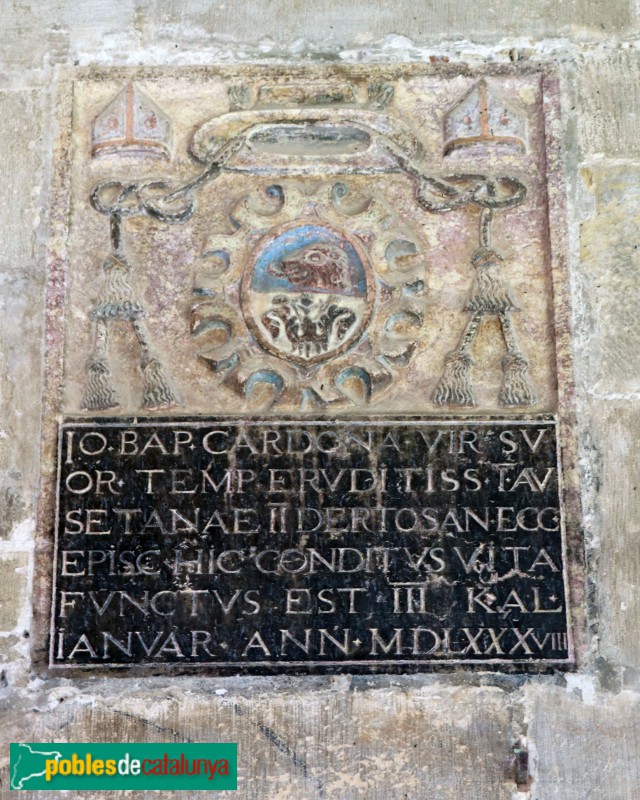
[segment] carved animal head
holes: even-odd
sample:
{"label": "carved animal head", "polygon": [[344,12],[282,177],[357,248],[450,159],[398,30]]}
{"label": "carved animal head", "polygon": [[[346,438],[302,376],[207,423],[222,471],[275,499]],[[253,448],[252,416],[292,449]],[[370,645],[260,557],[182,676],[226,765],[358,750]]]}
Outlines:
{"label": "carved animal head", "polygon": [[278,277],[286,277],[293,286],[302,290],[307,289],[313,289],[346,291],[351,288],[351,272],[349,262],[345,251],[337,245],[327,244],[315,244],[300,248],[282,260],[271,264],[268,271],[272,275]]}

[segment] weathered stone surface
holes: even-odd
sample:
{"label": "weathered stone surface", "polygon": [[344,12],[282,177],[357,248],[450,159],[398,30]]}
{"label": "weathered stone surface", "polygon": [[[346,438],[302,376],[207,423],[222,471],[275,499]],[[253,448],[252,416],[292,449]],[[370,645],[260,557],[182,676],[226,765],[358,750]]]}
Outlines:
{"label": "weathered stone surface", "polygon": [[597,455],[600,479],[600,489],[596,504],[596,518],[594,528],[597,572],[591,577],[598,606],[595,611],[597,621],[598,652],[611,662],[636,668],[640,667],[640,597],[638,591],[640,580],[640,554],[637,544],[640,533],[640,467],[637,456],[636,438],[640,423],[640,413],[635,403],[628,401],[593,400],[590,405],[592,443]]}
{"label": "weathered stone surface", "polygon": [[578,125],[581,147],[586,154],[600,154],[619,157],[626,156],[634,157],[640,155],[640,133],[637,122],[640,111],[640,97],[632,89],[640,79],[640,54],[634,49],[608,48],[600,52],[586,54],[578,59],[573,103],[578,112]]}
{"label": "weathered stone surface", "polygon": [[23,553],[0,555],[0,631],[8,632],[13,631],[17,624],[27,593],[27,575],[28,555]]}
{"label": "weathered stone surface", "polygon": [[4,144],[0,151],[0,173],[12,179],[0,181],[0,225],[3,233],[0,239],[0,499],[0,539],[9,537],[14,526],[33,513],[34,491],[37,478],[39,397],[40,362],[44,291],[44,271],[38,263],[39,252],[37,236],[41,210],[39,203],[42,176],[39,171],[42,163],[42,99],[37,92],[5,92],[0,94],[0,137]]}
{"label": "weathered stone surface", "polygon": [[527,717],[529,721],[528,736],[534,756],[532,799],[541,800],[634,800],[640,792],[640,701],[637,694],[624,692],[615,697],[607,696],[594,697],[588,678],[581,689],[579,679],[573,692],[546,685],[532,684],[526,690]]}
{"label": "weathered stone surface", "polygon": [[593,196],[595,205],[594,214],[582,224],[580,238],[581,254],[582,294],[586,312],[580,320],[588,339],[584,347],[584,367],[579,367],[579,378],[586,389],[605,395],[610,392],[627,393],[640,390],[640,329],[637,323],[637,310],[640,305],[640,284],[638,277],[640,266],[640,250],[635,232],[640,222],[640,171],[637,167],[621,166],[585,167],[581,173],[587,189]]}
{"label": "weathered stone surface", "polygon": [[120,2],[117,16],[107,0],[95,0],[79,9],[64,0],[43,4],[7,3],[2,50],[3,61],[19,66],[40,66],[46,62],[60,63],[80,56],[102,55],[123,62],[137,52],[161,44],[172,49],[211,47],[212,41],[225,56],[232,50],[245,51],[298,54],[305,43],[311,50],[326,53],[338,52],[346,46],[364,47],[387,37],[407,37],[406,41],[395,42],[390,54],[415,44],[435,44],[444,40],[498,41],[506,36],[543,37],[574,36],[580,39],[599,38],[632,29],[636,20],[631,0],[585,0],[579,3],[529,3],[523,0],[506,4],[482,3],[465,0],[454,5],[406,0],[398,4],[353,5],[343,0],[332,0],[323,4],[288,0],[250,6],[201,0],[158,0],[150,3]]}
{"label": "weathered stone surface", "polygon": [[[3,637],[0,637],[0,665],[4,665],[10,663],[18,658],[23,654],[18,652],[17,647],[24,642],[24,633],[21,637],[12,635]],[[21,601],[22,603],[26,602],[24,596]]]}
{"label": "weathered stone surface", "polygon": [[[580,4],[564,3],[546,7],[543,14],[538,7],[519,1],[499,8],[493,3],[479,4],[466,0],[455,4],[423,3],[418,0],[410,0],[394,7],[379,5],[374,10],[368,6],[350,6],[343,0],[331,0],[320,7],[293,0],[279,0],[267,8],[255,9],[259,15],[254,19],[261,36],[275,41],[281,46],[301,38],[313,43],[315,47],[326,48],[355,41],[361,44],[378,40],[388,34],[404,35],[418,42],[460,38],[489,39],[520,33],[537,38],[571,33],[601,35],[603,30],[611,33],[629,26],[633,20],[630,5],[626,0],[589,0]],[[155,7],[163,22],[154,29],[159,33],[179,31],[187,35],[222,32],[233,35],[244,22],[237,10],[227,5],[211,6],[199,0],[187,0],[177,6],[170,0],[160,0]],[[278,23],[284,18],[288,20],[287,34]]]}
{"label": "weathered stone surface", "polygon": [[[94,696],[63,687],[34,701],[19,724],[14,713],[5,716],[13,738],[28,729],[33,741],[224,741],[239,743],[238,800],[302,800],[385,800],[390,797],[434,797],[451,800],[466,796],[479,800],[512,800],[514,785],[512,749],[519,733],[510,696],[495,688],[426,688],[399,693],[396,689],[355,691],[316,689],[312,691],[253,690],[251,697],[231,691],[220,697],[199,687],[199,696],[166,686],[149,695],[147,687],[125,683],[108,695]],[[22,792],[25,800],[42,796],[41,792]],[[105,792],[100,797],[116,797],[116,793]],[[179,798],[180,793],[168,793],[162,796]],[[146,795],[131,794],[137,800]],[[1,754],[6,760],[6,745]]]}
{"label": "weathered stone surface", "polygon": [[27,4],[12,0],[5,5],[3,28],[5,33],[0,44],[0,58],[4,64],[22,68],[29,67],[36,68],[44,65],[64,62],[76,50],[91,49],[95,52],[105,45],[105,38],[113,37],[117,41],[118,35],[128,38],[127,33],[133,31],[135,22],[135,3],[131,0],[125,0],[119,4],[118,15],[113,15],[113,7],[107,2],[95,2],[74,8],[64,0],[43,4]]}
{"label": "weathered stone surface", "polygon": [[0,168],[4,174],[11,173],[11,180],[2,182],[0,186],[0,209],[3,232],[0,260],[3,270],[11,268],[14,274],[28,269],[31,274],[42,274],[41,270],[35,269],[36,243],[35,235],[41,211],[38,202],[38,169],[41,163],[42,125],[42,94],[36,91],[9,91],[0,93],[0,122],[4,146],[0,155]]}
{"label": "weathered stone surface", "polygon": [[[7,742],[65,739],[240,739],[246,756],[240,797],[314,800],[322,795],[317,780],[325,781],[324,798],[491,798],[527,797],[512,781],[511,745],[529,734],[533,764],[531,800],[635,800],[640,794],[638,770],[639,688],[638,603],[637,504],[638,358],[637,324],[630,311],[638,305],[635,244],[639,139],[637,4],[626,0],[578,0],[574,2],[454,3],[305,3],[105,2],[5,2],[0,50],[0,80],[3,86],[54,85],[59,76],[51,65],[96,62],[106,65],[233,62],[247,57],[297,59],[308,52],[349,59],[424,60],[444,54],[474,63],[532,56],[578,79],[574,90],[567,80],[563,121],[553,127],[571,166],[589,158],[587,179],[599,213],[582,227],[582,260],[573,271],[574,348],[581,400],[579,420],[590,539],[591,626],[598,636],[592,653],[569,680],[589,703],[555,686],[559,678],[502,678],[506,686],[524,685],[528,696],[526,720],[519,693],[468,688],[450,689],[451,681],[476,685],[488,679],[476,673],[423,678],[428,688],[417,692],[411,679],[397,676],[384,692],[328,693],[315,681],[263,683],[253,677],[223,697],[211,692],[231,684],[208,679],[61,681],[42,677],[27,686],[30,665],[1,674],[3,765],[7,760]],[[32,225],[40,205],[34,190],[46,184],[54,167],[47,147],[44,172],[39,171],[36,141],[41,129],[51,142],[55,122],[48,116],[43,130],[38,97],[11,92],[0,99],[1,224],[0,403],[0,538],[27,540],[39,441],[42,258],[34,258]],[[592,210],[575,188],[581,179],[576,170],[569,175],[571,219],[588,217]],[[32,599],[18,595],[8,598],[7,626],[15,626],[20,602],[24,620]],[[27,650],[13,633],[0,640],[2,663]],[[86,232],[107,246],[106,228],[98,224]],[[587,412],[585,397],[594,387],[599,398]],[[630,691],[618,696],[621,672]],[[539,42],[539,36],[568,37]],[[593,156],[604,156],[596,170]]]}

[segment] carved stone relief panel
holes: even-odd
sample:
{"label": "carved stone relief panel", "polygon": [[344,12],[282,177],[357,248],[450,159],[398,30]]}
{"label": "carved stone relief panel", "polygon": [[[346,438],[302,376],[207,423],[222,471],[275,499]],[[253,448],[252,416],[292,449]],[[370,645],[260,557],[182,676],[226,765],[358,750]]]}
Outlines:
{"label": "carved stone relief panel", "polygon": [[[61,109],[59,209],[49,306],[51,421],[60,421],[58,496],[50,646],[52,667],[187,663],[223,668],[423,668],[434,663],[571,663],[566,529],[558,450],[571,418],[561,248],[562,215],[557,147],[551,134],[557,113],[555,81],[536,72],[444,70],[417,66],[386,68],[113,71],[75,75]],[[186,644],[176,632],[186,627],[200,632]],[[220,446],[241,436],[246,452]],[[42,536],[52,534],[43,504]],[[132,627],[121,622],[132,603]]]}
{"label": "carved stone relief panel", "polygon": [[74,309],[68,320],[66,411],[138,413],[163,407],[189,412],[278,413],[315,409],[416,412],[452,409],[554,411],[556,402],[552,301],[546,226],[546,165],[540,76],[436,77],[409,73],[394,82],[360,75],[307,82],[304,74],[280,75],[246,75],[246,84],[215,78],[194,81],[172,77],[81,81],[76,84],[68,307]]}

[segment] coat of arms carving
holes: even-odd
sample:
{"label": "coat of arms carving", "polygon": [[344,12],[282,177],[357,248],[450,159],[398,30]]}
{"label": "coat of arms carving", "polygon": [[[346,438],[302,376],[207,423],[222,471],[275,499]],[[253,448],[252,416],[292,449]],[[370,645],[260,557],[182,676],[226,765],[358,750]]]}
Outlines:
{"label": "coat of arms carving", "polygon": [[[536,408],[549,402],[538,390],[540,364],[531,375],[531,359],[519,343],[520,319],[531,330],[532,321],[512,285],[511,266],[496,238],[504,240],[511,214],[520,226],[536,180],[524,167],[531,161],[526,108],[506,81],[484,79],[460,92],[459,109],[446,102],[435,110],[441,128],[436,152],[397,108],[393,84],[312,86],[302,83],[275,91],[266,80],[257,91],[228,86],[230,109],[192,129],[188,149],[201,170],[179,180],[168,167],[162,177],[128,181],[109,177],[92,188],[92,205],[111,220],[111,254],[106,265],[103,292],[111,293],[110,315],[103,314],[98,300],[91,314],[96,332],[82,408],[96,412],[121,406],[120,392],[110,353],[112,329],[128,322],[142,352],[139,406],[150,410],[191,404],[190,391],[213,380],[208,396],[239,397],[248,411],[284,406],[301,408],[386,403],[398,408],[397,385],[408,379],[419,393],[419,407],[450,408],[482,406]],[[135,263],[136,238],[147,224],[183,227],[202,237],[199,252],[189,254],[194,302],[181,313],[189,315],[193,357],[204,373],[191,363],[186,387],[179,377],[186,348],[170,367],[165,354],[173,345],[149,330],[146,306],[137,299],[136,274],[149,270]],[[467,296],[461,295],[458,310],[438,309],[433,276],[449,269],[457,275],[466,270]],[[439,238],[450,235],[448,218],[456,217],[456,263],[447,265]],[[106,131],[101,164],[117,164],[119,138],[110,143]],[[133,165],[146,159],[142,139],[132,157],[129,142],[121,155]],[[212,204],[221,223],[218,232],[206,229]],[[132,82],[118,97],[146,96]],[[449,349],[427,347],[431,329]],[[489,376],[499,342],[499,380]],[[164,127],[180,124],[163,110]],[[494,383],[492,402],[485,388]],[[124,127],[128,106],[122,100]],[[444,316],[454,324],[442,329]]]}
{"label": "coat of arms carving", "polygon": [[[49,303],[47,373],[53,412],[45,415],[48,466],[58,457],[58,511],[41,515],[45,527],[56,512],[49,659],[54,667],[193,664],[223,669],[423,669],[426,663],[565,664],[571,660],[567,546],[576,548],[575,513],[565,514],[565,480],[572,481],[568,327],[562,262],[560,161],[554,137],[558,112],[555,80],[525,65],[481,69],[414,65],[146,70],[83,72],[65,101],[72,134],[65,141],[54,204],[56,231]],[[39,551],[50,559],[49,526]]]}

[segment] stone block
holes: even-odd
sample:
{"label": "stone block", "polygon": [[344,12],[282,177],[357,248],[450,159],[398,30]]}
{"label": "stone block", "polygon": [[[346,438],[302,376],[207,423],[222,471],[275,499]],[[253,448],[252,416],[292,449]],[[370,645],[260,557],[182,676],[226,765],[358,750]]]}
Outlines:
{"label": "stone block", "polygon": [[42,135],[42,122],[41,95],[36,91],[8,91],[0,93],[0,128],[2,139],[5,144],[0,154],[0,168],[4,175],[11,175],[11,180],[4,180],[0,186],[0,217],[3,233],[0,260],[3,270],[11,267],[14,272],[24,269],[26,264],[32,264],[35,254],[35,231],[38,221],[39,207],[37,194],[39,190],[37,170],[40,164],[39,147]]}
{"label": "stone block", "polygon": [[47,3],[6,3],[3,12],[3,36],[0,45],[0,61],[9,66],[38,68],[46,64],[62,63],[69,58],[72,48],[76,51],[90,49],[96,53],[112,35],[116,38],[131,32],[134,39],[135,3],[131,0],[124,0],[116,6],[103,0],[98,0],[78,6],[66,0],[54,0]]}
{"label": "stone block", "polygon": [[18,623],[26,597],[27,589],[27,577],[28,553],[16,553],[14,554],[1,554],[0,559],[0,631],[12,631]]}
{"label": "stone block", "polygon": [[[23,715],[9,712],[8,725],[18,726],[21,741],[104,741],[131,742],[233,741],[239,744],[239,782],[236,800],[321,800],[382,800],[390,797],[491,800],[511,800],[514,788],[512,747],[517,733],[509,695],[496,688],[427,688],[401,693],[394,689],[354,691],[348,690],[281,691],[282,684],[267,692],[255,689],[247,696],[230,692],[223,696],[174,688],[151,691],[150,681],[144,687],[128,681],[106,695],[97,695],[92,703],[76,688],[49,692],[51,710],[37,713],[33,699]],[[23,792],[24,799],[48,797],[43,792]],[[99,793],[101,800],[117,797],[115,792]],[[132,800],[139,800],[147,793],[131,793]],[[163,797],[181,797],[180,792],[168,792]],[[46,707],[48,701],[44,696],[39,702]],[[86,793],[87,800],[99,795]]]}
{"label": "stone block", "polygon": [[344,0],[330,0],[322,4],[310,4],[294,0],[281,0],[268,4],[255,4],[250,15],[239,13],[237,5],[188,0],[178,3],[167,0],[159,0],[151,6],[155,13],[148,13],[147,20],[162,20],[155,28],[160,34],[189,36],[195,33],[222,35],[251,43],[265,38],[284,48],[299,39],[304,39],[316,49],[326,50],[350,43],[364,44],[380,40],[390,34],[405,36],[419,43],[464,38],[475,40],[497,40],[506,35],[523,35],[537,38],[570,34],[593,36],[623,30],[633,22],[631,6],[626,0],[591,0],[587,2],[558,4],[517,2],[499,5],[475,3],[471,0],[454,3],[425,3],[418,0],[407,0],[394,4],[350,4]]}
{"label": "stone block", "polygon": [[3,499],[0,515],[0,538],[7,538],[14,527],[29,515],[36,478],[36,468],[39,449],[40,353],[44,298],[44,276],[37,236],[41,210],[40,203],[43,132],[41,97],[36,91],[0,92],[0,138],[5,144],[0,152],[0,173],[11,177],[0,184],[0,227],[2,234],[0,249],[0,495]]}
{"label": "stone block", "polygon": [[534,779],[531,794],[532,800],[634,800],[640,794],[640,701],[637,695],[625,692],[613,697],[601,697],[588,704],[577,694],[541,683],[530,685],[526,691],[529,719],[528,740],[535,754]]}
{"label": "stone block", "polygon": [[[7,636],[5,637],[0,637],[0,667],[15,660],[20,655],[18,647],[23,640],[19,637],[15,636]],[[0,681],[2,681],[1,672],[0,674]]]}
{"label": "stone block", "polygon": [[80,6],[67,0],[54,0],[46,3],[9,3],[4,11],[0,58],[5,64],[19,68],[38,67],[46,63],[62,63],[97,53],[121,62],[139,48],[165,46],[172,58],[180,49],[219,46],[227,57],[230,50],[297,54],[303,49],[332,54],[346,47],[362,48],[387,39],[392,54],[402,48],[457,40],[496,42],[507,36],[534,38],[573,36],[579,39],[592,39],[632,30],[635,21],[632,0],[589,0],[551,4],[543,0],[480,4],[467,0],[453,4],[405,0],[395,4],[367,3],[355,5],[344,0],[329,0],[324,3],[305,3],[300,0],[278,0],[268,3],[212,3],[205,0],[159,0],[143,3],[121,0],[116,7],[105,0],[93,0]]}
{"label": "stone block", "polygon": [[640,253],[636,233],[640,220],[640,169],[630,166],[603,166],[583,170],[583,176],[588,189],[595,198],[595,213],[581,228],[581,264],[579,276],[586,314],[579,316],[583,336],[577,340],[582,357],[577,365],[579,383],[587,390],[594,390],[600,394],[634,392],[640,390],[640,330],[637,324],[637,309],[640,304],[640,285],[637,279],[640,263]]}
{"label": "stone block", "polygon": [[612,156],[637,156],[640,152],[640,133],[637,122],[640,111],[640,98],[636,89],[640,76],[640,55],[637,50],[626,50],[609,48],[595,54],[590,53],[578,59],[578,74],[573,102],[579,116],[579,131],[580,145],[585,153]]}
{"label": "stone block", "polygon": [[592,443],[598,458],[600,475],[596,514],[596,534],[599,545],[599,558],[593,563],[598,565],[597,572],[593,577],[597,607],[599,653],[609,661],[631,667],[640,667],[640,598],[637,588],[640,583],[640,555],[637,544],[640,533],[640,467],[634,442],[640,425],[640,410],[637,405],[628,401],[593,401],[590,406]]}

